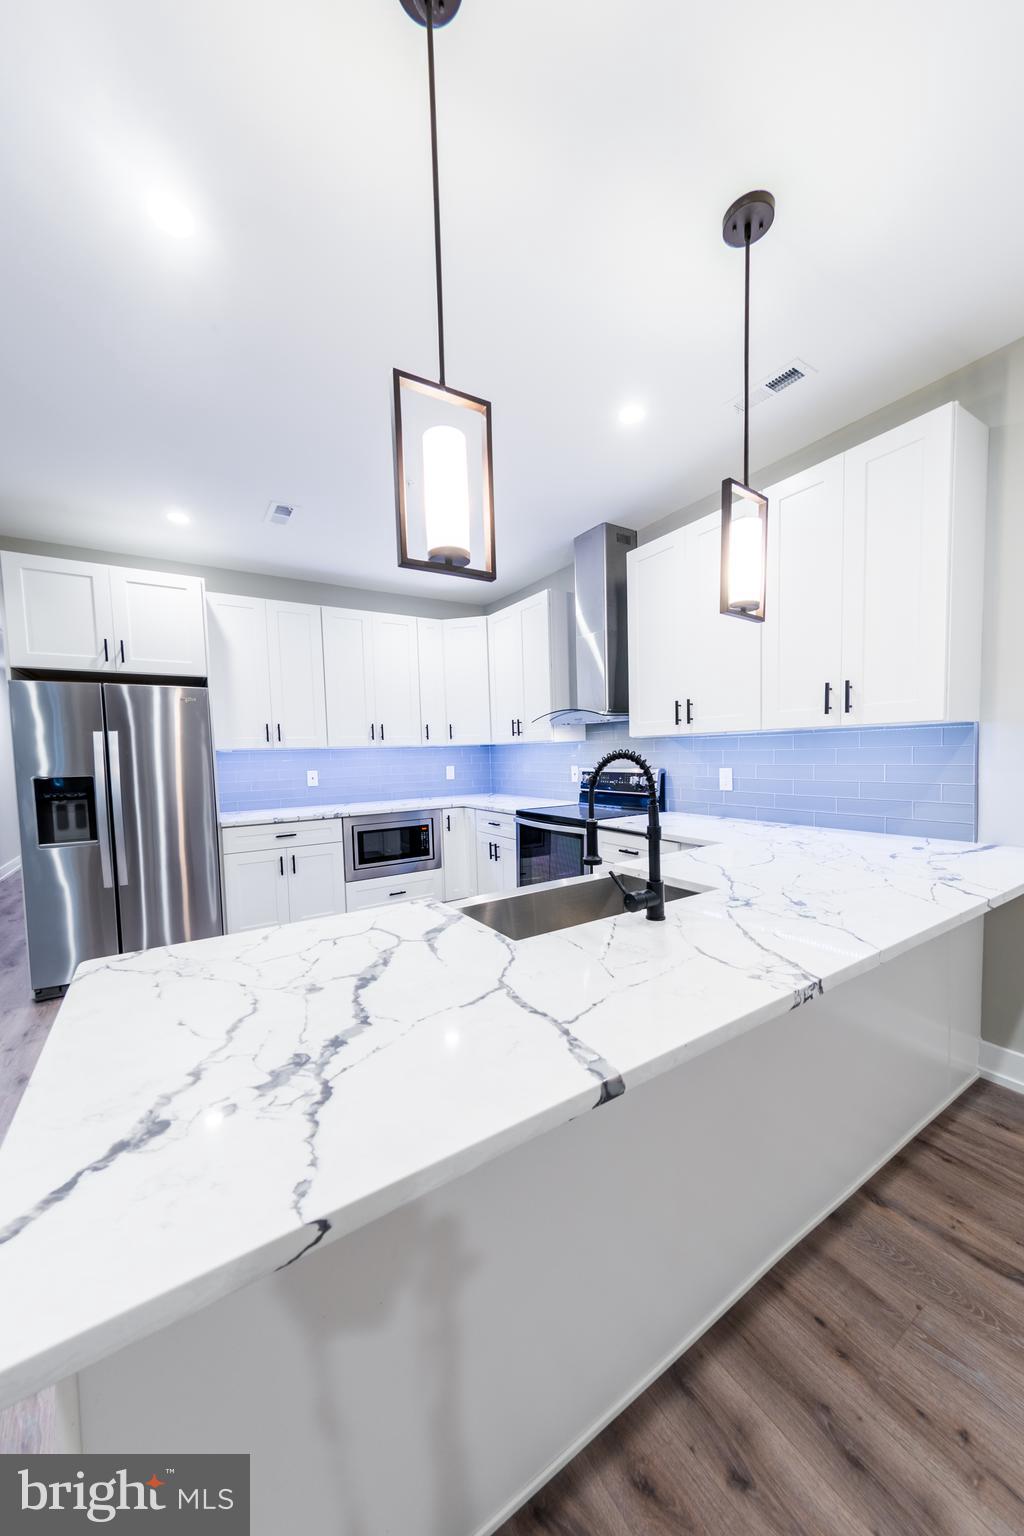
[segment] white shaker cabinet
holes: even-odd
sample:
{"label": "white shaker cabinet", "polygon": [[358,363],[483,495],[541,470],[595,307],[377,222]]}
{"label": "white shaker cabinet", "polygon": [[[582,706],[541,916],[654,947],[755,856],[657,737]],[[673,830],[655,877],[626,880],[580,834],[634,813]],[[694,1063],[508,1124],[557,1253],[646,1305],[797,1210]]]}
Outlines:
{"label": "white shaker cabinet", "polygon": [[988,428],[952,402],[768,489],[768,571],[764,649],[764,726],[768,729],[977,719],[979,714]]}
{"label": "white shaker cabinet", "polygon": [[8,662],[11,667],[94,673],[126,672],[150,676],[206,677],[207,661],[203,583],[200,578],[5,551],[1,556],[8,640]]}
{"label": "white shaker cabinet", "polygon": [[477,892],[477,836],[476,813],[467,807],[452,807],[441,813],[443,890],[445,901],[461,900]]}
{"label": "white shaker cabinet", "polygon": [[322,624],[328,736],[328,745],[335,747],[367,746],[377,742],[377,729],[373,699],[372,630],[372,614],[364,611],[324,607],[322,611]]}
{"label": "white shaker cabinet", "polygon": [[487,616],[487,628],[490,682],[492,740],[499,743],[520,740],[546,741],[583,739],[583,727],[559,727],[546,717],[553,711],[570,707],[568,594],[560,591],[547,589]]}
{"label": "white shaker cabinet", "polygon": [[274,823],[226,828],[222,835],[226,930],[231,933],[345,912],[346,894],[341,823],[335,819],[321,822]]}
{"label": "white shaker cabinet", "polygon": [[273,741],[275,746],[287,748],[312,748],[327,746],[323,651],[320,608],[312,605],[267,601],[266,608]]}
{"label": "white shaker cabinet", "polygon": [[631,736],[682,735],[760,729],[761,710],[760,687],[760,625],[720,614],[720,517],[717,512],[631,551],[627,559],[630,708]]}
{"label": "white shaker cabinet", "polygon": [[374,709],[378,744],[389,746],[419,745],[421,738],[419,667],[416,618],[395,614],[374,614],[372,622],[372,654]]}
{"label": "white shaker cabinet", "polygon": [[483,616],[441,620],[445,694],[445,738],[455,744],[476,744],[489,742],[491,735],[491,714],[488,661],[488,620]]}
{"label": "white shaker cabinet", "polygon": [[513,891],[517,888],[517,861],[515,841],[489,834],[485,829],[478,829],[477,834],[477,890],[481,895]]}
{"label": "white shaker cabinet", "polygon": [[199,578],[138,569],[111,567],[109,573],[115,649],[114,656],[116,668],[138,674],[204,677],[207,673],[207,655],[203,580]]}
{"label": "white shaker cabinet", "polygon": [[226,854],[223,860],[225,917],[226,932],[233,933],[289,922],[288,886],[284,868],[284,855],[273,849],[261,849],[254,851]]}
{"label": "white shaker cabinet", "polygon": [[764,726],[767,730],[818,727],[827,724],[825,685],[829,685],[828,704],[839,702],[837,690],[842,676],[843,592],[843,456],[837,456],[765,490],[769,502],[766,618],[764,624]]}
{"label": "white shaker cabinet", "polygon": [[439,745],[448,739],[448,726],[446,703],[443,624],[441,620],[420,618],[416,620],[419,667],[419,683],[421,742],[426,745]]}
{"label": "white shaker cabinet", "polygon": [[284,854],[288,887],[289,920],[294,922],[343,912],[346,906],[343,846],[335,842],[294,848],[291,853]]}
{"label": "white shaker cabinet", "polygon": [[227,594],[207,594],[207,613],[210,656],[209,683],[214,742],[219,751],[269,748],[272,744],[272,714],[265,600]]}

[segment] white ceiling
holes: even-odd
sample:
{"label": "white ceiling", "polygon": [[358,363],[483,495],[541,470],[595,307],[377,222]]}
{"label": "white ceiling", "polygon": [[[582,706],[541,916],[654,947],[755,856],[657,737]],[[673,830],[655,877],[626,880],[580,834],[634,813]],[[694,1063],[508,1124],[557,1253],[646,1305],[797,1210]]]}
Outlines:
{"label": "white ceiling", "polygon": [[[395,569],[390,412],[391,368],[436,373],[424,33],[390,0],[53,0],[6,7],[0,56],[0,532],[463,600],[486,602],[569,561],[573,534],[604,518],[641,526],[703,495],[740,466],[740,422],[729,402],[740,386],[742,256],[721,243],[720,216],[734,195],[764,184],[779,200],[776,228],[753,253],[753,378],[802,356],[819,373],[752,415],[752,463],[766,463],[1024,333],[1024,199],[1017,194],[1024,107],[1018,72],[1024,20],[1018,0],[862,0],[857,6],[756,0],[697,6],[673,0],[468,0],[437,42],[449,383],[493,400],[498,583],[493,587]],[[147,207],[163,191],[194,213],[195,235],[176,239],[156,228]],[[293,527],[281,531],[260,520],[271,498],[300,504]],[[646,403],[647,421],[623,430],[616,413],[627,399]],[[191,512],[187,528],[166,522],[170,506]]]}

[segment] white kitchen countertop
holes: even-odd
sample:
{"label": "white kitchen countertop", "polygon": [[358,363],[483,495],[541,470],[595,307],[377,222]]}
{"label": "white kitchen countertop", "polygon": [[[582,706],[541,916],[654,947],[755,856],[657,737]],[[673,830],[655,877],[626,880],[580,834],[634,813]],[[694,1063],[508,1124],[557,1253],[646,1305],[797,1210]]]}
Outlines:
{"label": "white kitchen countertop", "polygon": [[568,792],[562,800],[498,794],[462,794],[454,792],[444,796],[420,796],[415,798],[366,800],[323,805],[312,805],[232,812],[221,812],[219,818],[221,827],[272,824],[289,821],[337,819],[346,816],[383,814],[393,812],[465,807],[514,814],[518,809],[567,803],[574,797]]}
{"label": "white kitchen countertop", "polygon": [[[0,1154],[0,1407],[272,1271],[471,1168],[752,1027],[761,1026],[860,972],[1024,892],[1024,850],[668,814],[665,834],[703,844],[665,859],[665,874],[705,892],[670,904],[663,924],[630,914],[513,943],[454,908],[432,901],[415,902],[97,961],[79,968]],[[459,797],[443,803],[515,807],[510,797]]]}

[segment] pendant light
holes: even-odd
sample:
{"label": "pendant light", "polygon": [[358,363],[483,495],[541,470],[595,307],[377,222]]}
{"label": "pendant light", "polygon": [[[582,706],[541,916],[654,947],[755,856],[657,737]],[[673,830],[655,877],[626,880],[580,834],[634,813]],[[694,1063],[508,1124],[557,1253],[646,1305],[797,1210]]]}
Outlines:
{"label": "pendant light", "polygon": [[745,194],[730,206],[723,219],[723,237],[727,245],[744,250],[744,329],[743,482],[726,477],[722,486],[721,529],[721,574],[720,613],[762,623],[764,619],[767,545],[767,498],[749,486],[749,368],[750,246],[766,233],[774,221],[775,201],[771,193],[761,190]]}
{"label": "pendant light", "polygon": [[454,19],[462,0],[400,0],[407,14],[426,29],[434,230],[434,248],[439,376],[436,381],[393,369],[396,500],[399,567],[493,582],[496,577],[491,446],[491,407],[488,401],[449,387],[446,380],[434,50],[434,32]]}

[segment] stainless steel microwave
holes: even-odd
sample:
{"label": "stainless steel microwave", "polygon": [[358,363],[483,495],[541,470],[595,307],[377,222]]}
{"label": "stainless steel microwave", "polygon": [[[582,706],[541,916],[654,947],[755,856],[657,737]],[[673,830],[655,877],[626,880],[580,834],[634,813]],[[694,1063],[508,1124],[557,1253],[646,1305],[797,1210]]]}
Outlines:
{"label": "stainless steel microwave", "polygon": [[439,868],[441,864],[441,843],[439,831],[439,811],[413,811],[344,818],[344,856],[346,881],[353,881],[411,873]]}

